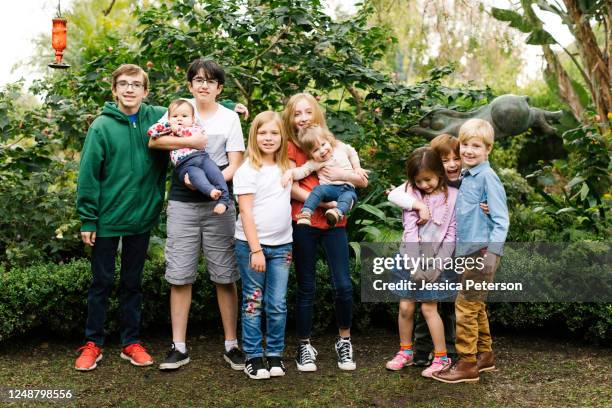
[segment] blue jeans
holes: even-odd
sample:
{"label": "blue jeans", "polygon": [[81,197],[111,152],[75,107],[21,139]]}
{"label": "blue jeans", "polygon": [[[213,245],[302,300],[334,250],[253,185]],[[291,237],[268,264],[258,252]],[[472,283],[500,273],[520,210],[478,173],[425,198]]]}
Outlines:
{"label": "blue jeans", "polygon": [[185,174],[189,174],[189,180],[197,190],[209,198],[211,191],[215,188],[223,192],[217,202],[225,204],[229,209],[229,202],[230,198],[227,184],[220,169],[204,150],[192,154],[181,160],[177,165],[177,173],[182,184],[184,181]]}
{"label": "blue jeans", "polygon": [[122,243],[119,297],[120,327],[121,345],[125,346],[139,342],[139,332],[140,328],[142,295],[141,288],[142,276],[150,235],[150,231],[142,234],[118,237],[98,237],[93,248],[91,259],[91,264],[93,279],[88,294],[88,313],[85,331],[86,341],[91,341],[102,347],[104,343],[104,329],[109,295],[114,284],[115,266],[115,259],[120,238]]}
{"label": "blue jeans", "polygon": [[337,209],[344,215],[346,215],[357,201],[357,196],[355,188],[348,184],[337,185],[329,184],[324,185],[318,185],[312,189],[305,202],[302,211],[307,211],[312,213],[322,201],[326,202],[333,201],[337,201]]}
{"label": "blue jeans", "polygon": [[339,329],[347,329],[351,327],[353,300],[352,282],[350,276],[348,241],[345,227],[326,229],[320,229],[308,226],[297,226],[293,224],[293,256],[297,278],[296,321],[296,327],[298,338],[307,339],[311,337],[315,291],[317,247],[322,245],[331,274],[331,279],[334,299],[336,322]]}
{"label": "blue jeans", "polygon": [[235,247],[237,261],[242,281],[242,310],[241,314],[243,346],[247,359],[264,356],[264,351],[262,345],[263,334],[261,317],[262,307],[266,318],[266,356],[282,356],[285,345],[285,332],[287,311],[286,302],[286,295],[292,247],[291,243],[275,246],[262,245],[263,250],[266,261],[266,272],[257,272],[250,268],[250,248],[246,241],[236,240]]}

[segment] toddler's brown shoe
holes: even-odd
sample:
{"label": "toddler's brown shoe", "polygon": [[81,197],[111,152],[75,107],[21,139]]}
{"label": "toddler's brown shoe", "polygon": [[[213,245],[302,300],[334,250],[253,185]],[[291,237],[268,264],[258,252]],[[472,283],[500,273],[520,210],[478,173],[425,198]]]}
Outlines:
{"label": "toddler's brown shoe", "polygon": [[311,224],[311,213],[309,212],[300,212],[297,216],[297,225],[305,225],[310,226]]}
{"label": "toddler's brown shoe", "polygon": [[329,209],[325,212],[325,216],[328,224],[329,226],[334,227],[338,221],[342,219],[342,215],[340,213],[338,209],[334,208],[333,209]]}

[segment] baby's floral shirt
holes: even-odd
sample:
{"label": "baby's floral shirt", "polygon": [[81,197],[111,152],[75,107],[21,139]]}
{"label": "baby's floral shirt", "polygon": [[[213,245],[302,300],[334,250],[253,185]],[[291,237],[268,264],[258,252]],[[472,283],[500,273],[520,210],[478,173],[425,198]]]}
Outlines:
{"label": "baby's floral shirt", "polygon": [[[160,138],[158,137],[172,135],[178,137],[190,137],[204,130],[198,125],[194,125],[189,127],[183,127],[175,134],[172,133],[170,123],[165,121],[164,123],[156,123],[150,127],[147,133],[153,139]],[[183,159],[193,153],[198,151],[197,149],[187,148],[182,148],[180,149],[172,150],[170,153],[170,157],[172,162],[175,166]]]}

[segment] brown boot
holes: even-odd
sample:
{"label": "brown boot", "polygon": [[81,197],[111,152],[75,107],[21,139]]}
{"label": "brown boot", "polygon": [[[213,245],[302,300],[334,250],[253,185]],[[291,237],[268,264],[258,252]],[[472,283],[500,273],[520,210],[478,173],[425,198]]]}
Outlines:
{"label": "brown boot", "polygon": [[474,382],[479,380],[479,373],[477,367],[476,362],[468,362],[464,360],[459,360],[454,364],[447,368],[435,373],[433,373],[432,378],[439,381],[447,383]]}
{"label": "brown boot", "polygon": [[477,367],[479,372],[490,371],[495,369],[495,360],[494,355],[492,350],[488,352],[484,352],[479,354],[477,358]]}

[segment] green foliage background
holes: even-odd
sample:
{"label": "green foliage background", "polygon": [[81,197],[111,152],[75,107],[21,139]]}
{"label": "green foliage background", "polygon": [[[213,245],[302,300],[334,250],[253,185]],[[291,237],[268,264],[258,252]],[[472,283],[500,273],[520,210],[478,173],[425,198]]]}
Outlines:
{"label": "green foliage background", "polygon": [[[424,114],[438,106],[467,111],[487,103],[496,95],[492,88],[475,89],[471,84],[448,86],[445,79],[457,69],[456,64],[430,69],[427,79],[413,84],[399,82],[382,63],[396,41],[387,29],[371,25],[372,7],[366,3],[352,19],[337,22],[324,13],[319,0],[219,1],[184,0],[161,4],[144,2],[139,6],[126,2],[135,12],[122,20],[135,25],[129,29],[101,29],[95,41],[83,42],[80,57],[69,71],[56,72],[33,84],[29,91],[43,100],[39,107],[27,106],[19,82],[0,90],[0,280],[7,293],[0,304],[4,313],[0,340],[36,327],[54,327],[63,332],[77,331],[83,325],[89,271],[78,235],[79,223],[74,210],[75,183],[80,149],[89,125],[99,112],[104,101],[111,99],[110,82],[111,72],[121,63],[136,63],[146,68],[151,80],[149,103],[162,105],[179,96],[187,96],[185,70],[190,61],[201,56],[215,58],[226,68],[228,80],[222,97],[245,103],[253,115],[266,108],[280,111],[289,96],[304,89],[316,95],[324,109],[332,132],[357,148],[366,168],[372,169],[369,188],[361,194],[360,202],[349,218],[348,232],[358,259],[357,241],[396,241],[401,231],[400,211],[387,203],[384,190],[403,181],[403,163],[412,150],[427,141],[406,131]],[[511,213],[510,241],[537,241],[610,240],[610,133],[601,134],[593,124],[586,123],[556,139],[565,158],[540,163],[524,157],[537,156],[533,148],[551,142],[531,133],[496,144],[491,160],[506,187]],[[145,289],[148,293],[144,323],[167,321],[167,292],[160,255],[165,236],[163,223],[152,240]],[[564,318],[571,308],[563,305],[527,306],[521,304],[513,316],[514,306],[495,305],[493,320],[510,327],[543,326]],[[608,305],[584,305],[575,309],[597,338],[609,340],[609,319],[599,319],[611,311]],[[372,321],[393,322],[395,310],[387,305],[360,304],[354,325],[364,328]],[[332,323],[331,290],[325,269],[320,267],[317,306],[322,328]],[[202,322],[212,322],[210,305],[214,303],[209,285],[202,285],[192,314],[203,313]],[[52,315],[66,313],[66,318],[55,322]],[[356,270],[353,279],[357,289],[359,280]],[[568,327],[583,330],[577,324]]]}

